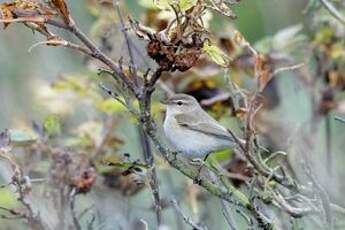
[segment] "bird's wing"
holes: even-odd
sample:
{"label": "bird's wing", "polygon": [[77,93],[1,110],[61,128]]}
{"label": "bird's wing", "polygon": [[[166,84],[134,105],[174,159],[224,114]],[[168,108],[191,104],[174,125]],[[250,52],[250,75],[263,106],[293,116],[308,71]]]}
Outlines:
{"label": "bird's wing", "polygon": [[225,128],[218,124],[215,120],[211,119],[205,119],[203,120],[194,118],[197,117],[192,115],[186,114],[180,114],[175,116],[175,118],[178,124],[183,127],[187,129],[195,131],[209,135],[226,140],[234,141],[232,136],[231,135]]}

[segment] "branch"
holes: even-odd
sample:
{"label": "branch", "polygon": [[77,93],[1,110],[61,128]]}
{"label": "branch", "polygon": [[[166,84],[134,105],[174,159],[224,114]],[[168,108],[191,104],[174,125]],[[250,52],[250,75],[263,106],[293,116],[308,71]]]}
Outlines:
{"label": "branch", "polygon": [[289,188],[293,188],[294,184],[287,180],[286,179],[285,177],[278,175],[268,168],[263,164],[260,163],[252,154],[251,148],[251,144],[253,140],[253,136],[254,132],[253,127],[253,121],[254,117],[259,109],[260,109],[260,105],[258,108],[254,109],[254,105],[255,97],[257,96],[254,96],[251,101],[249,106],[249,110],[247,113],[245,132],[246,139],[245,146],[241,147],[241,149],[243,153],[247,159],[260,174],[266,177],[270,177],[274,180],[280,184]]}
{"label": "branch", "polygon": [[27,218],[26,214],[19,212],[13,209],[5,208],[7,207],[1,207],[0,205],[0,210],[2,210],[6,212],[12,216],[2,215],[0,215],[0,218],[5,219],[25,219]]}
{"label": "branch", "polygon": [[161,226],[162,222],[162,214],[161,210],[162,210],[161,204],[161,200],[159,192],[159,187],[157,177],[156,169],[155,165],[152,151],[151,144],[146,133],[143,131],[141,127],[138,127],[140,135],[140,138],[143,149],[144,157],[146,162],[149,166],[150,167],[149,171],[149,175],[150,179],[149,183],[153,196],[157,222],[158,228]]}
{"label": "branch", "polygon": [[334,118],[337,122],[338,121],[345,124],[345,118],[344,118],[337,116]]}
{"label": "branch", "polygon": [[295,65],[289,66],[281,67],[277,69],[276,68],[272,74],[272,76],[274,76],[281,73],[282,72],[295,70],[300,68],[304,66],[304,63],[300,63]]}
{"label": "branch", "polygon": [[345,19],[341,13],[332,5],[332,3],[327,0],[319,0],[322,5],[326,8],[331,15],[335,17],[338,21],[344,25],[345,25]]}
{"label": "branch", "polygon": [[76,213],[75,208],[75,204],[76,192],[75,187],[70,193],[69,197],[70,199],[70,209],[72,216],[73,223],[76,230],[82,230],[82,228],[79,222],[79,220]]}
{"label": "branch", "polygon": [[192,229],[199,230],[205,230],[205,228],[193,222],[193,220],[189,217],[185,215],[179,206],[176,200],[171,200],[171,203],[177,212],[182,217],[185,222],[186,223],[192,227],[194,228]]}
{"label": "branch", "polygon": [[65,40],[61,40],[53,41],[47,40],[49,41],[43,41],[33,44],[28,50],[29,53],[35,48],[40,45],[47,44],[45,45],[57,46],[61,46],[79,51],[80,52],[92,57],[92,53],[87,47],[70,42]]}
{"label": "branch", "polygon": [[124,36],[127,47],[128,52],[130,60],[130,66],[131,66],[130,70],[133,75],[134,79],[134,82],[136,86],[137,88],[138,86],[137,67],[135,63],[134,54],[132,47],[131,42],[127,33],[125,26],[124,21],[119,5],[119,1],[117,0],[112,0],[113,7],[115,8],[118,16],[120,20],[120,28]]}
{"label": "branch", "polygon": [[181,160],[177,159],[176,154],[163,146],[154,131],[146,131],[150,137],[154,144],[158,150],[169,163],[173,167],[178,170],[183,174],[194,181],[198,178],[199,185],[208,191],[208,192],[217,197],[244,208],[254,216],[258,221],[261,227],[265,229],[271,229],[272,225],[256,208],[256,207],[252,205],[246,197],[241,192],[235,193],[229,191],[226,187],[217,185],[211,180],[204,177],[200,177],[200,173],[195,169],[190,166],[185,160]]}
{"label": "branch", "polygon": [[303,164],[306,175],[308,176],[317,192],[321,200],[321,205],[323,209],[325,215],[325,219],[326,223],[325,224],[329,229],[333,229],[334,222],[333,220],[333,216],[331,210],[331,205],[329,197],[326,191],[318,181],[312,173],[310,166],[305,163]]}
{"label": "branch", "polygon": [[274,193],[273,194],[273,203],[277,206],[284,210],[286,212],[291,216],[296,218],[300,218],[307,215],[311,214],[315,214],[318,213],[317,210],[314,210],[308,207],[303,208],[295,207],[291,206],[281,195],[282,194]]}
{"label": "branch", "polygon": [[70,22],[68,25],[64,24],[61,22],[53,20],[47,20],[47,24],[49,24],[56,27],[70,31],[73,34],[90,50],[90,56],[100,61],[109,67],[114,73],[116,75],[120,78],[129,89],[133,92],[136,97],[140,97],[140,89],[133,84],[133,83],[126,75],[116,63],[96,46],[88,37],[86,34],[84,34],[76,24],[72,18],[71,17]]}
{"label": "branch", "polygon": [[226,202],[224,200],[220,200],[222,207],[222,211],[223,215],[227,222],[229,226],[230,230],[235,230],[237,229],[233,219],[228,209]]}
{"label": "branch", "polygon": [[[31,190],[31,185],[30,178],[26,176],[24,176],[23,172],[19,165],[8,155],[7,154],[0,151],[0,157],[8,161],[10,164],[12,168],[13,172],[12,181],[9,183],[14,186],[15,186],[17,192],[19,197],[18,196],[18,201],[23,205],[26,210],[27,213],[20,215],[27,220],[30,227],[34,229],[41,230],[45,230],[49,229],[47,225],[43,222],[39,214],[35,212],[30,201],[28,196]],[[13,214],[15,213],[14,211]]]}

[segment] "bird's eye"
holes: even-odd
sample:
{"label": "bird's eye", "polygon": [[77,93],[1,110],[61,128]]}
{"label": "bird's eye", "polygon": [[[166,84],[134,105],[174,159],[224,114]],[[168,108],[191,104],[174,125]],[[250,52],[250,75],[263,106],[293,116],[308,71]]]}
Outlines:
{"label": "bird's eye", "polygon": [[183,104],[183,102],[181,101],[177,101],[177,105],[182,106]]}

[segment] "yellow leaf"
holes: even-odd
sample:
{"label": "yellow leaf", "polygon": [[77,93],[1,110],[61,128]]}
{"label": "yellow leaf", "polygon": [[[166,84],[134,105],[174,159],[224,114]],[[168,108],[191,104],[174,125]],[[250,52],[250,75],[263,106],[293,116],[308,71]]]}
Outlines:
{"label": "yellow leaf", "polygon": [[64,0],[52,0],[53,5],[54,5],[61,15],[63,19],[66,24],[69,24],[70,21],[69,16],[69,10],[67,6],[67,5]]}
{"label": "yellow leaf", "polygon": [[181,11],[183,11],[183,12],[188,10],[193,7],[197,4],[198,0],[180,0],[179,5]]}
{"label": "yellow leaf", "polygon": [[44,129],[49,136],[56,136],[60,134],[61,132],[61,121],[59,117],[57,115],[53,114],[49,114],[44,120],[43,125]]}
{"label": "yellow leaf", "polygon": [[58,92],[65,92],[67,91],[75,93],[80,96],[83,97],[87,96],[89,93],[90,86],[87,84],[88,83],[78,76],[64,76],[63,78],[58,80],[51,85],[52,89]]}
{"label": "yellow leaf", "polygon": [[330,55],[332,59],[336,59],[342,57],[344,57],[345,55],[345,53],[343,45],[341,42],[340,42],[333,44],[330,50]]}
{"label": "yellow leaf", "polygon": [[125,111],[126,109],[121,103],[117,101],[112,98],[108,98],[108,99],[97,101],[95,105],[98,110],[105,113],[109,114],[113,114],[113,113]]}
{"label": "yellow leaf", "polygon": [[154,5],[160,9],[164,10],[166,9],[170,9],[171,7],[169,6],[177,4],[179,2],[176,0],[153,0]]}
{"label": "yellow leaf", "polygon": [[228,66],[229,62],[229,58],[221,49],[216,46],[205,43],[203,47],[203,50],[211,59],[213,61],[219,65],[222,66]]}
{"label": "yellow leaf", "polygon": [[25,146],[30,145],[36,142],[38,137],[30,132],[22,131],[23,130],[10,129],[9,132],[11,143],[15,146]]}

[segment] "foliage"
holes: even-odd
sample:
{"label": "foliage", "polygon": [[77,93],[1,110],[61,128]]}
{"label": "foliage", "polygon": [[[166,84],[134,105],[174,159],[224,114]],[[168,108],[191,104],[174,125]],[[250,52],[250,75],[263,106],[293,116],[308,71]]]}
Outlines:
{"label": "foliage", "polygon": [[[41,121],[34,121],[28,130],[12,129],[0,132],[0,156],[5,164],[4,183],[0,188],[7,194],[9,187],[17,201],[0,202],[0,218],[24,220],[10,223],[11,228],[27,222],[30,229],[106,229],[114,227],[113,214],[121,220],[116,223],[119,229],[131,229],[142,225],[145,229],[161,228],[178,229],[186,223],[196,229],[221,229],[212,225],[212,219],[231,229],[285,229],[312,228],[335,229],[343,224],[344,205],[317,175],[317,163],[310,155],[325,146],[326,160],[322,167],[332,176],[333,160],[329,119],[336,113],[344,114],[345,59],[342,18],[329,1],[310,1],[307,11],[312,20],[310,24],[298,24],[283,29],[252,44],[232,24],[235,18],[234,7],[241,7],[240,1],[196,0],[171,0],[139,1],[143,7],[143,18],[124,15],[127,2],[111,1],[88,1],[88,7],[95,20],[90,32],[92,39],[82,32],[66,0],[49,1],[17,0],[0,4],[0,15],[5,29],[18,22],[43,36],[44,40],[33,45],[30,50],[40,45],[68,48],[86,56],[85,65],[89,70],[76,74],[62,73],[47,89],[52,96],[44,105],[47,112]],[[194,165],[167,146],[160,130],[163,108],[158,101],[174,92],[183,92],[195,96],[204,108],[226,126],[236,142],[236,148],[215,154],[211,159],[200,167]],[[303,88],[303,95],[308,101],[308,127],[295,130],[276,125],[273,113],[283,105],[285,88],[280,86],[289,76]],[[212,30],[213,17],[222,18],[225,26],[223,33]],[[318,143],[322,122],[326,124],[324,146]],[[60,98],[71,105],[70,111],[53,103]],[[136,201],[147,208],[129,208]],[[295,108],[289,107],[291,114],[284,114],[289,122]],[[292,135],[296,136],[287,147],[284,142]],[[120,47],[125,47],[125,54],[121,53]],[[222,205],[215,206],[216,200]]]}

